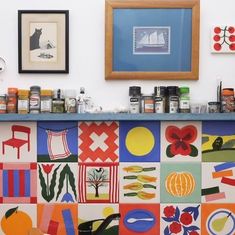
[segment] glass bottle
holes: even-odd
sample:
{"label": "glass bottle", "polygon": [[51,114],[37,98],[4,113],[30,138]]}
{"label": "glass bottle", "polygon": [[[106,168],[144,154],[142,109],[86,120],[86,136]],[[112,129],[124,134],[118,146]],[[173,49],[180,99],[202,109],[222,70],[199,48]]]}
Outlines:
{"label": "glass bottle", "polygon": [[180,90],[180,96],[179,109],[180,113],[190,113],[190,97],[189,93],[190,91],[189,87],[180,87],[179,92]]}
{"label": "glass bottle", "polygon": [[40,90],[41,90],[40,86],[31,86],[30,89],[29,107],[29,112],[33,114],[37,114],[40,113]]}
{"label": "glass bottle", "polygon": [[140,113],[141,111],[141,87],[137,86],[132,86],[130,87],[129,88],[129,97],[130,95],[129,104],[129,112],[132,113]]}
{"label": "glass bottle", "polygon": [[52,101],[52,112],[55,113],[64,113],[65,111],[65,101],[63,97],[61,89],[57,89],[59,90],[55,90],[54,93],[54,97]]}
{"label": "glass bottle", "polygon": [[16,88],[8,88],[7,106],[7,113],[16,113],[17,111],[17,97],[18,89]]}
{"label": "glass bottle", "polygon": [[20,89],[19,91],[18,89],[18,113],[21,114],[27,114],[29,111],[29,92],[28,90],[24,90]]}
{"label": "glass bottle", "polygon": [[52,111],[52,90],[41,90],[41,103],[40,107],[41,113],[51,113]]}

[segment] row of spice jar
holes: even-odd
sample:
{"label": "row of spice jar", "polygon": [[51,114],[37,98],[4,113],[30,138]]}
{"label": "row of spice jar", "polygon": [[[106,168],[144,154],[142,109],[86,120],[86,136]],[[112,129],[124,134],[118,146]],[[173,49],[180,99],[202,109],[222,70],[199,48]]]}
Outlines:
{"label": "row of spice jar", "polygon": [[[188,113],[192,112],[199,113],[203,113],[207,111],[207,105],[202,105],[202,107],[199,107],[199,110],[195,110],[190,103],[190,87],[167,86],[169,87],[162,86],[154,87],[154,93],[150,95],[145,95],[141,94],[141,87],[137,86],[133,86],[129,88],[129,97],[130,95],[129,104],[129,112],[132,113]],[[221,94],[220,101],[212,102],[208,102],[208,113],[221,112],[235,112],[234,89],[232,88],[223,88]]]}
{"label": "row of spice jar", "polygon": [[85,89],[83,88],[80,89],[80,94],[77,100],[76,94],[76,90],[63,90],[59,89],[55,90],[48,90],[42,89],[38,86],[31,86],[29,90],[13,88],[8,88],[8,94],[0,95],[0,114],[7,113],[14,113],[25,114],[30,113],[34,114],[43,113],[74,113],[78,112],[82,113],[85,112]]}

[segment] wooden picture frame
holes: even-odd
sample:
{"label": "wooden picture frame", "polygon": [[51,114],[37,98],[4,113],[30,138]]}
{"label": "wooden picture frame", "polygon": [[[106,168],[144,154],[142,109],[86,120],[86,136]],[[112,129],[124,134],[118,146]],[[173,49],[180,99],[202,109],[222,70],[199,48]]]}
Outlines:
{"label": "wooden picture frame", "polygon": [[123,80],[175,80],[197,80],[199,72],[199,32],[200,10],[200,0],[144,0],[106,0],[105,51],[105,80],[112,80],[116,79]]}
{"label": "wooden picture frame", "polygon": [[69,10],[19,10],[18,13],[18,69],[19,73],[69,73]]}

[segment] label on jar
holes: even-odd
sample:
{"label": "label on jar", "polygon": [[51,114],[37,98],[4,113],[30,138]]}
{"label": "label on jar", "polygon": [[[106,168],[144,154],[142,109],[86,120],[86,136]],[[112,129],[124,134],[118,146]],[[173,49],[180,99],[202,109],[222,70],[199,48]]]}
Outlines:
{"label": "label on jar", "polygon": [[163,97],[155,97],[155,113],[165,113],[165,101]]}
{"label": "label on jar", "polygon": [[37,95],[31,95],[30,100],[30,110],[36,110],[40,108],[40,97]]}
{"label": "label on jar", "polygon": [[171,96],[169,99],[169,113],[178,113],[179,104],[178,97],[176,96]]}
{"label": "label on jar", "polygon": [[180,109],[190,109],[190,100],[188,99],[181,99],[180,102]]}
{"label": "label on jar", "polygon": [[0,103],[0,110],[6,110],[6,104],[2,103],[1,105]]}
{"label": "label on jar", "polygon": [[41,112],[52,112],[52,100],[50,99],[46,100],[41,100]]}
{"label": "label on jar", "polygon": [[130,98],[130,113],[140,113],[140,99],[138,98]]}
{"label": "label on jar", "polygon": [[153,99],[147,99],[143,100],[143,112],[146,113],[153,113],[154,111],[154,103]]}
{"label": "label on jar", "polygon": [[24,112],[28,112],[29,106],[29,101],[27,100],[18,100],[18,113],[23,111]]}

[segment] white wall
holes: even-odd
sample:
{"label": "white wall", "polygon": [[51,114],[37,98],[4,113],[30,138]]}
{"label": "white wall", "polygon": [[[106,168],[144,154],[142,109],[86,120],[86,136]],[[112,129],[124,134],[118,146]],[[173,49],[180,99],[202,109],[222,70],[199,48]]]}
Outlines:
{"label": "white wall", "polygon": [[[80,86],[84,86],[90,95],[95,99],[96,103],[108,109],[122,105],[127,107],[128,99],[128,87],[132,85],[138,85],[142,86],[143,92],[149,94],[153,92],[153,87],[160,85],[187,85],[191,87],[191,94],[192,100],[205,100],[210,101],[216,99],[216,88],[218,76],[222,79],[225,87],[235,87],[235,54],[219,55],[214,55],[210,53],[210,43],[209,39],[211,27],[216,24],[221,25],[235,24],[234,12],[235,4],[235,0],[201,0],[200,61],[200,77],[198,81],[104,81],[104,8],[105,4],[104,0],[94,0],[92,1],[84,0],[11,0],[5,1],[1,0],[0,13],[0,55],[7,60],[7,70],[0,74],[0,93],[6,92],[7,87],[12,87],[27,88],[32,85],[37,84],[45,88],[74,88],[79,89]],[[18,28],[17,13],[17,9],[38,9],[42,10],[47,9],[66,9],[70,10],[70,71],[69,75],[18,74],[18,39],[17,32]]]}

